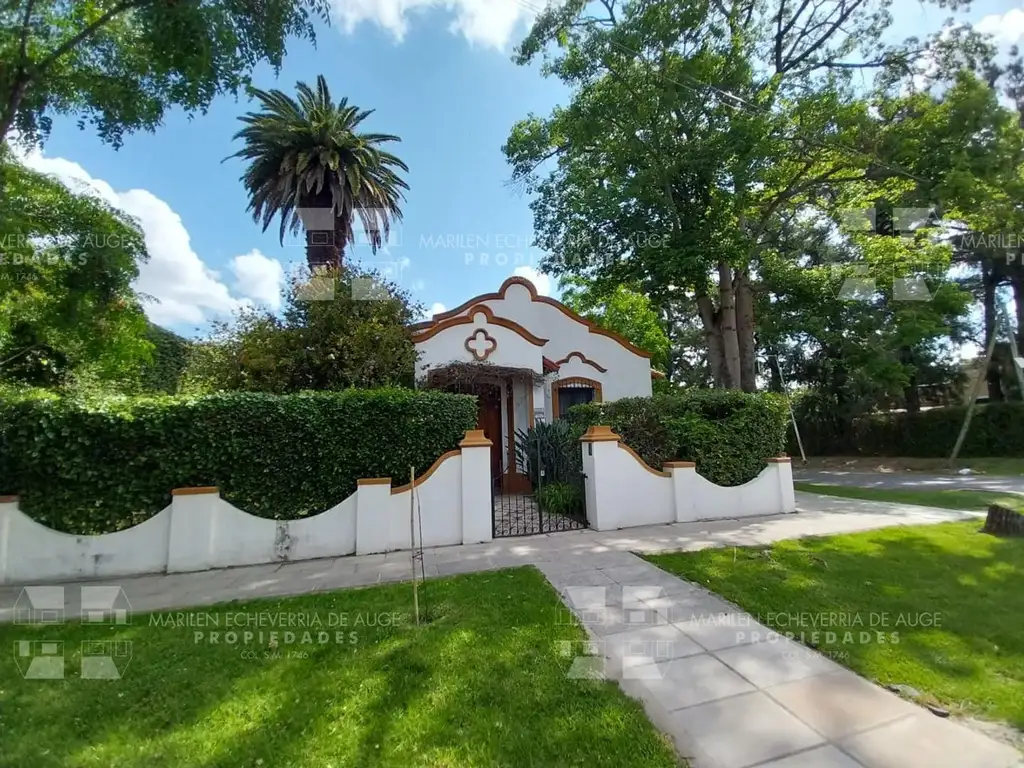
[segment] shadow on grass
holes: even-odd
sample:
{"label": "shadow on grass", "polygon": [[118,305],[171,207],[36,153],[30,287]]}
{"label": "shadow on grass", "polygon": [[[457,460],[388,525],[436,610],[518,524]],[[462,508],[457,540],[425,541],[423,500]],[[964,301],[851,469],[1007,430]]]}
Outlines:
{"label": "shadow on grass", "polygon": [[908,684],[946,705],[1024,728],[1024,539],[1002,539],[981,533],[977,522],[927,526],[892,528],[864,533],[781,542],[767,549],[720,550],[651,556],[650,560],[668,571],[704,585],[744,608],[772,628],[814,647],[865,676],[886,683]]}
{"label": "shadow on grass", "polygon": [[[558,653],[559,642],[582,640],[580,628],[563,623],[558,597],[534,568],[522,568],[428,582],[427,595],[436,620],[417,628],[410,620],[411,597],[408,584],[213,607],[192,612],[135,616],[131,627],[110,628],[72,624],[56,627],[0,627],[0,640],[8,648],[21,639],[64,641],[68,658],[66,680],[22,680],[14,663],[0,664],[0,726],[5,734],[0,766],[187,766],[191,768],[236,768],[240,766],[414,766],[418,765],[677,766],[678,758],[633,702],[625,698],[613,684],[565,679],[572,660]],[[77,650],[84,639],[131,640],[134,657],[121,681],[82,680],[77,677]],[[297,615],[308,626],[290,628],[296,634],[311,631],[314,643],[270,641],[270,631],[284,632]],[[226,631],[254,632],[250,642],[227,642]],[[316,642],[319,631],[329,632],[329,643]]]}

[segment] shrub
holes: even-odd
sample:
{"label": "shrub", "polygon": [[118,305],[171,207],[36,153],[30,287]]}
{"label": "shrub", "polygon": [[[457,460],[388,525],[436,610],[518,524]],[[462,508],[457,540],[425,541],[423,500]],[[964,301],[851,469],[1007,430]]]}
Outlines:
{"label": "shrub", "polygon": [[263,393],[228,393],[198,397],[125,398],[89,403],[57,398],[19,398],[0,403],[0,493],[20,495],[24,512],[57,530],[79,533],[110,532],[141,522],[169,504],[171,489],[192,486],[218,486],[226,500],[255,515],[280,519],[298,518],[322,512],[354,492],[358,477],[392,477],[398,485],[408,477],[410,464],[422,473],[443,453],[454,448],[478,418],[473,396],[396,389],[379,389],[277,396]]}
{"label": "shrub", "polygon": [[540,486],[535,493],[535,501],[543,512],[573,517],[581,515],[584,509],[584,487],[580,484],[564,482],[558,482]]}
{"label": "shrub", "polygon": [[627,398],[604,404],[588,404],[570,409],[569,420],[581,429],[596,424],[607,424],[652,467],[660,468],[665,461],[679,460],[694,461],[700,474],[718,485],[733,486],[752,480],[765,467],[765,459],[780,455],[784,449],[787,424],[787,408],[783,399],[773,394],[754,394],[725,390],[688,390],[682,393],[656,395],[649,398]]}
{"label": "shrub", "polygon": [[149,323],[145,337],[153,346],[152,359],[141,366],[139,378],[140,389],[145,392],[174,394],[178,391],[180,381],[188,360],[189,352],[189,342],[176,334],[153,323]]}

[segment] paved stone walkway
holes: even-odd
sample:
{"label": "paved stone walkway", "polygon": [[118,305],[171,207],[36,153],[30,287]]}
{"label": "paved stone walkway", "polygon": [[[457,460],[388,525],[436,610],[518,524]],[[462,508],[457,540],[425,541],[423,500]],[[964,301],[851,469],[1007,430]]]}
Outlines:
{"label": "paved stone walkway", "polygon": [[[424,562],[428,577],[530,564],[543,572],[587,629],[592,641],[574,663],[584,677],[596,672],[617,680],[624,691],[641,700],[653,723],[668,734],[695,768],[1009,768],[1021,765],[1017,751],[948,720],[943,720],[862,679],[810,649],[776,635],[731,604],[636,557],[633,553],[767,544],[782,539],[866,530],[894,525],[941,522],[977,516],[943,510],[798,494],[799,515],[655,526],[612,532],[578,531],[426,551]],[[136,612],[337,589],[407,579],[411,571],[409,553],[387,554],[240,568],[192,574],[157,575],[105,581],[122,587]],[[0,587],[0,621],[10,621],[20,587]],[[65,585],[66,615],[78,615],[75,585]]]}
{"label": "paved stone walkway", "polygon": [[672,738],[679,752],[697,768],[1009,768],[1021,764],[1018,751],[949,720],[944,720],[869,682],[809,648],[777,634],[717,596],[665,572],[631,554],[613,552],[576,560],[537,563],[590,633],[592,658],[578,658],[573,668],[579,676],[602,676],[616,680],[625,692],[641,701],[653,723]]}
{"label": "paved stone walkway", "polygon": [[530,534],[573,531],[584,527],[583,515],[578,519],[550,512],[542,512],[533,494],[495,494],[493,503],[494,529],[496,537],[520,536]]}

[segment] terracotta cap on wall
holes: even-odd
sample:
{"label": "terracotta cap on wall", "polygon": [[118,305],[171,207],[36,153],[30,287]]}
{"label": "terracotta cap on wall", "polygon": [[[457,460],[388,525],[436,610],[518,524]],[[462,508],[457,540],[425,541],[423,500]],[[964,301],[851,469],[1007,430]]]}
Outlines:
{"label": "terracotta cap on wall", "polygon": [[357,479],[357,486],[382,485],[390,485],[392,481],[390,477],[386,478],[363,478]]}
{"label": "terracotta cap on wall", "polygon": [[459,444],[459,448],[476,447],[489,447],[493,445],[492,441],[485,436],[484,430],[467,430],[464,438]]}
{"label": "terracotta cap on wall", "polygon": [[598,442],[611,441],[618,442],[621,438],[608,426],[591,426],[584,435],[580,438],[581,442]]}
{"label": "terracotta cap on wall", "polygon": [[791,461],[790,457],[784,455],[782,456],[765,459],[767,463],[790,463]]}
{"label": "terracotta cap on wall", "polygon": [[172,496],[196,495],[203,494],[219,494],[219,488],[214,486],[209,486],[207,487],[193,487],[173,489],[172,492]]}
{"label": "terracotta cap on wall", "polygon": [[663,465],[664,468],[695,468],[696,465],[695,462],[687,461],[673,461],[669,462],[665,462]]}
{"label": "terracotta cap on wall", "polygon": [[0,503],[16,503],[19,501],[19,497],[15,495],[9,495],[7,496],[0,496]]}

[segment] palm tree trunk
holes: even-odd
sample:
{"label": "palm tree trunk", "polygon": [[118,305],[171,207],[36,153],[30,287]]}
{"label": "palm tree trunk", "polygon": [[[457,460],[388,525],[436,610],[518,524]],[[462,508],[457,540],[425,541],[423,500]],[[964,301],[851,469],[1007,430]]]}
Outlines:
{"label": "palm tree trunk", "polygon": [[339,240],[342,218],[335,216],[332,196],[329,190],[325,189],[318,194],[302,196],[298,212],[305,231],[306,255],[308,265],[311,271],[319,268],[328,267],[336,269],[340,267],[340,251],[344,244],[344,239]]}
{"label": "palm tree trunk", "polygon": [[307,230],[305,234],[306,240],[306,252],[307,264],[311,270],[319,268],[328,267],[336,269],[340,267],[341,261],[341,250],[336,244],[336,233],[331,231],[315,230]]}

